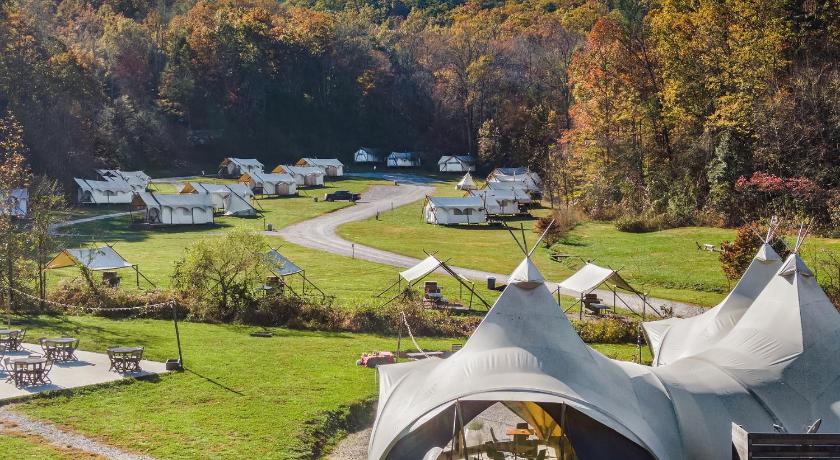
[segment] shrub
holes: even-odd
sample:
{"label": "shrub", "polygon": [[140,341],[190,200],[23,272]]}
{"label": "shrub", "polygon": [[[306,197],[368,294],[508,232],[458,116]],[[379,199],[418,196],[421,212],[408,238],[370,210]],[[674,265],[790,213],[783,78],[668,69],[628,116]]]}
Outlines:
{"label": "shrub", "polygon": [[583,340],[589,343],[608,343],[612,344],[631,343],[636,342],[638,334],[639,322],[635,320],[631,320],[626,318],[607,317],[601,319],[586,321],[573,321],[573,325]]}
{"label": "shrub", "polygon": [[[764,242],[763,238],[758,235],[762,235],[762,228],[755,222],[743,225],[737,229],[737,234],[734,242],[722,242],[719,258],[723,272],[727,278],[732,281],[739,279],[743,274],[753,259],[758,249]],[[790,253],[781,237],[775,236],[770,243],[774,250],[784,259]]]}
{"label": "shrub", "polygon": [[562,240],[567,236],[570,231],[576,227],[580,220],[580,212],[573,208],[569,207],[554,210],[550,216],[539,218],[535,224],[533,230],[535,233],[542,234],[551,222],[554,222],[550,229],[543,240],[546,247],[550,247]]}

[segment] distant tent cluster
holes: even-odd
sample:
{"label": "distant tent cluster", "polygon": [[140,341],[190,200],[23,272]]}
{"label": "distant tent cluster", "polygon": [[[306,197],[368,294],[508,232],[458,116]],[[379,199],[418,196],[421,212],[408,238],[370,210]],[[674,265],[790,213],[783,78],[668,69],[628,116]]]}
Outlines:
{"label": "distant tent cluster", "polygon": [[344,175],[344,165],[337,159],[302,158],[294,165],[278,165],[269,173],[265,172],[263,163],[255,159],[227,158],[220,164],[220,176],[237,178],[240,182],[248,185],[253,193],[268,196],[289,196],[296,195],[298,187],[319,187],[324,185],[325,177],[339,177]]}
{"label": "distant tent cluster", "polygon": [[257,215],[257,210],[252,206],[254,194],[249,186],[241,183],[235,184],[222,184],[195,182],[188,182],[180,185],[178,192],[181,194],[206,194],[210,196],[215,211],[225,216],[249,217]]}
{"label": "distant tent cluster", "polygon": [[100,179],[96,180],[78,178],[74,178],[77,187],[77,201],[81,204],[128,204],[132,202],[133,195],[138,192],[144,192],[149,186],[151,179],[148,175],[141,171],[126,171],[102,169],[97,169],[96,172]]}
{"label": "distant tent cluster", "polygon": [[[566,454],[554,458],[699,459],[733,458],[733,426],[777,440],[774,458],[826,457],[816,434],[840,433],[840,316],[799,255],[801,236],[792,254],[784,261],[767,244],[763,245],[735,288],[718,306],[696,317],[647,322],[643,326],[654,355],[653,367],[610,359],[583,343],[528,256],[511,275],[507,287],[463,347],[447,359],[433,358],[379,367],[379,406],[369,446],[369,459],[427,458],[472,457],[483,447],[466,445],[465,429],[473,419],[494,404],[502,403],[531,424],[542,445]],[[614,271],[589,265],[561,284],[567,290],[585,294],[598,283],[626,284]],[[809,448],[789,457],[780,453],[788,440],[800,440]]]}

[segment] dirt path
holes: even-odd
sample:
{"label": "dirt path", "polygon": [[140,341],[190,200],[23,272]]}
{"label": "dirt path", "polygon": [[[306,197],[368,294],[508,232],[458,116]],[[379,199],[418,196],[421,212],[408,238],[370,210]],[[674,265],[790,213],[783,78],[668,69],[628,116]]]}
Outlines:
{"label": "dirt path", "polygon": [[0,421],[5,429],[36,436],[61,449],[69,449],[98,457],[117,460],[153,460],[152,457],[134,454],[102,443],[80,435],[63,430],[52,424],[33,419],[11,410],[7,407],[0,408]]}
{"label": "dirt path", "polygon": [[[362,196],[362,200],[355,205],[290,226],[275,232],[266,232],[270,235],[281,237],[290,242],[307,247],[345,256],[398,267],[410,267],[418,263],[419,259],[398,254],[347,241],[337,234],[337,228],[343,224],[373,217],[378,212],[385,212],[397,207],[415,202],[434,192],[434,188],[428,185],[429,179],[405,175],[399,175],[399,186],[373,186]],[[648,297],[649,306],[645,309],[650,316],[650,305],[660,309],[664,307],[672,310],[676,316],[692,316],[704,310],[699,307],[685,303]],[[485,281],[487,277],[495,277],[499,283],[506,283],[507,275],[453,266],[457,272],[470,279],[481,282]],[[616,302],[618,307],[628,308],[640,314],[643,310],[643,303],[640,298],[630,295],[621,295],[626,305],[620,301]],[[606,303],[612,306],[613,300],[612,292],[605,290],[594,291]],[[553,290],[557,289],[557,284],[549,282],[549,287]],[[395,176],[374,175],[370,177],[390,178]],[[561,290],[562,294],[572,294]]]}

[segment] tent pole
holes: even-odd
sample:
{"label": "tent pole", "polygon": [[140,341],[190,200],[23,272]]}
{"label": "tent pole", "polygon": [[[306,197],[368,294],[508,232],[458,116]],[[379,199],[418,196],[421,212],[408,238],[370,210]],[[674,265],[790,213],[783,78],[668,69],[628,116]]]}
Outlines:
{"label": "tent pole", "polygon": [[175,328],[177,345],[178,347],[179,365],[182,370],[184,365],[183,361],[181,344],[178,324],[177,317],[177,312],[176,303],[172,301],[172,306],[173,320]]}
{"label": "tent pole", "polygon": [[401,349],[401,334],[402,324],[398,322],[398,334],[397,347],[395,359],[395,363],[399,362],[400,353]]}
{"label": "tent pole", "polygon": [[582,322],[583,315],[584,303],[584,295],[586,295],[582,293],[579,300],[580,304],[579,318]]}
{"label": "tent pole", "polygon": [[139,291],[140,286],[139,279],[139,270],[137,265],[134,265],[133,267],[135,271],[136,279],[136,286]]}

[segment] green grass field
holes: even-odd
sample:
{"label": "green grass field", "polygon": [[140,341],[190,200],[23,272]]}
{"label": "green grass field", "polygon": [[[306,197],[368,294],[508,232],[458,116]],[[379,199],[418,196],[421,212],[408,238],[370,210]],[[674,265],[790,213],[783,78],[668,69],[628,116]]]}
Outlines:
{"label": "green grass field", "polygon": [[[564,241],[553,247],[553,251],[570,255],[563,264],[549,259],[549,250],[541,246],[535,253],[534,260],[546,278],[552,281],[562,281],[588,260],[617,269],[636,288],[652,296],[710,306],[720,301],[730,288],[721,270],[717,253],[698,250],[695,243],[710,243],[717,246],[723,241],[735,239],[735,230],[700,227],[688,227],[648,233],[627,233],[618,231],[612,223],[587,221],[577,226]],[[508,231],[502,228],[486,226],[438,226],[425,224],[421,211],[423,203],[413,203],[381,215],[379,220],[373,219],[345,224],[337,232],[350,241],[410,256],[422,255],[422,250],[437,251],[440,257],[450,258],[453,265],[505,274],[511,272],[521,260],[522,254]],[[826,248],[840,251],[840,240],[809,238],[803,252],[804,259],[816,268],[814,252]],[[539,236],[532,231],[534,219],[511,220],[509,225],[518,229],[522,224],[529,243],[533,244]],[[451,196],[458,194],[451,182],[437,186],[437,195]],[[537,216],[547,214],[547,209],[535,209],[531,213]]]}
{"label": "green grass field", "polygon": [[[377,390],[375,371],[354,366],[359,353],[372,350],[395,350],[395,338],[358,334],[311,332],[275,329],[273,338],[256,338],[248,335],[259,328],[189,323],[181,323],[181,329],[186,371],[149,380],[131,381],[75,391],[50,397],[36,397],[14,408],[35,418],[46,420],[112,445],[162,458],[307,458],[313,440],[306,427],[322,423],[329,412],[374,398]],[[24,321],[28,336],[72,335],[81,339],[80,348],[99,352],[111,344],[139,344],[145,346],[148,359],[161,360],[177,356],[172,323],[167,321],[147,320],[117,321],[91,317],[36,317]],[[636,357],[637,349],[632,345],[594,345],[596,349],[611,357],[630,360]],[[453,343],[463,343],[463,339],[436,339],[418,338],[420,345],[430,349],[449,349]],[[0,452],[21,443],[21,439],[0,440]],[[30,446],[37,459],[40,447]]]}

